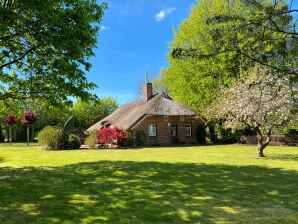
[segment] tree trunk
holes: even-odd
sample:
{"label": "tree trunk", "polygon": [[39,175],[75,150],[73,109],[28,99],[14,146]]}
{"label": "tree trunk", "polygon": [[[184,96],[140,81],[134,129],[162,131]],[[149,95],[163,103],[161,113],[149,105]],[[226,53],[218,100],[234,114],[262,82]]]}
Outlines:
{"label": "tree trunk", "polygon": [[13,139],[12,132],[12,128],[13,127],[9,126],[9,144],[12,144],[12,137]]}
{"label": "tree trunk", "polygon": [[256,133],[257,131],[258,137],[257,135],[258,149],[258,157],[265,157],[264,152],[263,152],[265,148],[269,145],[271,137],[271,132],[272,128],[269,128],[269,129],[266,135],[265,134],[266,139],[267,140],[263,142],[263,132],[261,131],[259,126],[258,125],[255,129]]}
{"label": "tree trunk", "polygon": [[258,143],[258,157],[265,157],[264,152],[263,154],[264,148],[266,147],[263,143],[262,145],[262,141],[261,144],[259,141]]}
{"label": "tree trunk", "polygon": [[27,146],[29,146],[30,134],[29,124],[27,127]]}

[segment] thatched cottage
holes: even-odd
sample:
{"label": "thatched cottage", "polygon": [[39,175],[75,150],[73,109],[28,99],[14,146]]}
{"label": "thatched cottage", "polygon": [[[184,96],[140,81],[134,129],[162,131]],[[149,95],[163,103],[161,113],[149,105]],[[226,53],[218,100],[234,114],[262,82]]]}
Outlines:
{"label": "thatched cottage", "polygon": [[195,111],[175,101],[164,93],[153,95],[151,82],[143,85],[143,99],[123,105],[116,110],[114,112],[97,123],[89,127],[87,131],[96,130],[111,126],[121,127],[130,132],[135,137],[141,133],[146,136],[145,144],[150,145],[157,144],[166,145],[180,142],[188,144],[197,143],[197,134],[198,126],[203,125],[203,120],[199,117]]}

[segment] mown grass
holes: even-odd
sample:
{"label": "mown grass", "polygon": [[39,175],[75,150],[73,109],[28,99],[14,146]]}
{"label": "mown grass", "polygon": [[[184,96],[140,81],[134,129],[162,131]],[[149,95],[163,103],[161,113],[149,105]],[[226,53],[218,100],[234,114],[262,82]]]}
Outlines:
{"label": "mown grass", "polygon": [[28,147],[24,144],[0,144],[0,223],[128,223],[271,223],[298,223],[298,206],[297,202],[298,194],[298,147],[268,147],[265,151],[266,158],[258,158],[256,146],[240,146],[232,145],[220,146],[174,147],[118,150],[89,150],[45,151],[36,145]]}

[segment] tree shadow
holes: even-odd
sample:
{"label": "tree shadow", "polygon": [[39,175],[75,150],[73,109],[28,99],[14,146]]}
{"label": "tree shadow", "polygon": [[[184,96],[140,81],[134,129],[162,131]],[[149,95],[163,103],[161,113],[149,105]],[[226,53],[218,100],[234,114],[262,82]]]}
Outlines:
{"label": "tree shadow", "polygon": [[296,201],[297,197],[298,173],[294,171],[253,166],[238,167],[238,166],[172,163],[119,161],[98,161],[100,162],[81,163],[58,167],[52,167],[0,168],[0,223],[4,224],[13,223],[149,223],[298,223],[295,215],[298,209]]}
{"label": "tree shadow", "polygon": [[271,155],[267,157],[266,158],[266,159],[273,160],[289,161],[298,161],[298,156],[293,154],[281,154],[277,155]]}

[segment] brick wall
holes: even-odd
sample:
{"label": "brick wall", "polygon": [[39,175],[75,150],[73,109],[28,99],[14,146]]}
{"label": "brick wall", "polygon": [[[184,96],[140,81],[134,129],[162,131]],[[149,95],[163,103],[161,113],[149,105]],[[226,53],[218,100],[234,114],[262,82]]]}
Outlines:
{"label": "brick wall", "polygon": [[[151,115],[153,116],[148,115],[141,123],[141,124],[132,130],[133,135],[138,131],[142,131],[146,134],[147,138],[147,145],[153,145],[157,144],[164,145],[169,145],[175,143],[177,143],[177,139],[182,143],[191,144],[197,143],[197,138],[196,136],[197,128],[200,124],[204,124],[202,120],[198,118],[188,116],[184,116],[184,121],[180,121],[180,116],[168,116],[168,121],[164,121],[164,116],[158,115]],[[153,137],[149,136],[149,124],[156,124],[157,126],[156,136]],[[187,124],[191,125],[192,129],[192,134],[190,137],[186,136],[185,124]],[[177,125],[177,137],[171,136],[171,126]]]}

